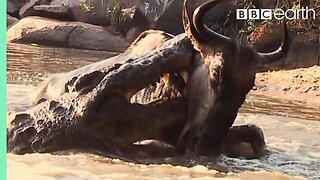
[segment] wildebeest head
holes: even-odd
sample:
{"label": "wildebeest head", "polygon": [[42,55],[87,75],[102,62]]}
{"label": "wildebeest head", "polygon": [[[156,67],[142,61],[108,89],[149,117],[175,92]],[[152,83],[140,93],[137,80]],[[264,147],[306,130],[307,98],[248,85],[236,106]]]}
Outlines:
{"label": "wildebeest head", "polygon": [[191,16],[188,12],[188,5],[187,0],[184,1],[183,20],[184,28],[187,35],[192,42],[193,46],[201,55],[201,61],[193,73],[188,83],[187,92],[189,101],[188,116],[187,122],[181,134],[178,144],[178,148],[189,148],[201,154],[205,154],[212,150],[218,154],[220,145],[234,121],[236,117],[238,110],[243,103],[246,95],[254,85],[256,65],[274,62],[287,54],[289,47],[288,31],[285,23],[282,43],[278,49],[272,52],[266,53],[262,53],[258,52],[251,47],[239,45],[233,40],[210,29],[204,22],[204,17],[207,12],[223,0],[212,0],[205,3],[196,8],[191,21]]}
{"label": "wildebeest head", "polygon": [[261,53],[256,51],[252,48],[244,46],[239,45],[230,38],[220,34],[210,29],[204,22],[204,17],[208,11],[216,5],[220,3],[223,0],[212,0],[205,3],[196,8],[193,15],[192,20],[188,12],[188,5],[187,0],[185,0],[184,5],[183,18],[183,22],[185,30],[188,36],[192,40],[194,47],[201,53],[203,60],[207,61],[217,52],[222,52],[225,56],[230,54],[232,58],[227,57],[224,59],[233,59],[235,62],[238,58],[238,54],[245,53],[248,55],[253,57],[252,61],[256,61],[258,63],[270,63],[275,61],[279,59],[284,56],[288,52],[289,46],[289,42],[288,31],[285,22],[284,25],[283,39],[282,43],[278,49],[272,52],[265,53]]}

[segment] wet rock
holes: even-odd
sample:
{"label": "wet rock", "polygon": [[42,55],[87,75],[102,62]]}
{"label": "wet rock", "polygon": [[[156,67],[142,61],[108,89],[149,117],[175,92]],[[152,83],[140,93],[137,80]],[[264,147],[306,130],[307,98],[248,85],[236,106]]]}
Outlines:
{"label": "wet rock", "polygon": [[[76,1],[74,2],[78,2],[75,4],[69,3],[70,10],[71,14],[71,19],[75,20],[76,21],[84,22],[96,25],[105,26],[110,25],[110,19],[111,17],[107,15],[107,10],[108,12],[109,7],[107,6],[108,0],[85,0],[83,1]],[[57,0],[60,1],[65,1],[63,0]],[[72,0],[68,0],[71,1],[72,1]]]}
{"label": "wet rock", "polygon": [[[212,28],[213,28],[219,32],[222,28],[227,35],[232,36],[234,34],[227,33],[230,31],[235,29],[233,24],[236,23],[235,16],[236,9],[238,4],[239,4],[244,0],[233,0],[231,1],[224,1],[220,3],[209,11],[206,16],[206,24]],[[175,35],[184,32],[183,28],[182,19],[182,15],[183,1],[179,0],[175,0],[169,4],[169,5],[159,17],[156,21],[155,25],[155,29],[157,29],[165,31]],[[197,0],[189,2],[189,10],[188,8],[189,13],[193,12],[200,4],[203,4],[207,0]]]}
{"label": "wet rock", "polygon": [[102,27],[97,26],[84,23],[80,22],[64,22],[38,17],[28,17],[21,20],[7,31],[7,42],[28,43],[34,43],[46,45],[52,45],[62,47],[69,47],[83,49],[99,50],[112,51],[123,51],[130,45],[123,38],[114,35]]}
{"label": "wet rock", "polygon": [[249,42],[259,51],[262,52],[267,52],[272,51],[278,47],[281,42],[282,38],[283,30],[282,31],[283,27],[281,24],[270,22],[266,22],[268,23],[263,23],[258,26],[248,37]]}
{"label": "wet rock", "polygon": [[140,28],[136,27],[132,27],[134,28],[131,28],[127,31],[125,35],[125,39],[129,42],[133,42],[142,32]]}
{"label": "wet rock", "polygon": [[[185,1],[179,0],[173,0],[163,12],[159,16],[155,23],[155,29],[163,30],[163,31],[176,35],[181,33],[184,32],[182,21],[182,14],[183,2]],[[191,2],[189,2],[189,8],[190,6],[189,12],[191,12],[199,5],[206,1],[204,0],[196,0]]]}
{"label": "wet rock", "polygon": [[67,14],[69,10],[69,7],[64,5],[37,5],[39,6],[34,6],[34,9],[38,11],[43,11],[50,12],[54,13]]}
{"label": "wet rock", "polygon": [[13,25],[19,21],[18,19],[11,16],[7,14],[7,29],[8,29]]}
{"label": "wet rock", "polygon": [[[148,19],[153,21],[157,20],[164,11],[164,10],[168,8],[168,7],[174,0],[134,0],[122,0],[122,7],[127,8],[134,6],[136,6],[141,10],[145,13],[144,14],[148,17]],[[183,1],[179,0],[177,1],[181,1],[181,2]]]}
{"label": "wet rock", "polygon": [[26,0],[7,0],[7,14],[8,14],[14,17],[18,18],[19,16],[19,11],[22,6],[26,3]]}
{"label": "wet rock", "polygon": [[[318,52],[320,55],[319,37],[319,33],[316,31],[311,31],[304,33],[296,33],[294,29],[289,30],[290,44],[290,48],[287,56],[281,60],[271,64],[265,67],[265,69],[273,69],[275,70],[285,68],[309,67],[317,64]],[[249,42],[251,43],[254,48],[261,52],[267,52],[274,51],[280,44],[282,40],[283,25],[275,22],[268,23],[263,23],[258,26],[248,37]]]}
{"label": "wet rock", "polygon": [[133,42],[141,33],[149,28],[149,21],[143,13],[138,7],[135,6],[130,8],[124,9],[122,9],[121,12],[119,19],[119,23],[116,28],[116,31],[120,32],[126,39],[129,42]]}
{"label": "wet rock", "polygon": [[[147,3],[144,3],[144,0],[122,0],[122,4],[121,4],[123,8],[129,8],[134,6],[138,7],[141,11],[145,12],[145,8]],[[112,6],[112,2],[110,0],[109,5],[110,6]]]}
{"label": "wet rock", "polygon": [[182,13],[183,1],[179,0],[174,0],[170,5],[157,20],[155,25],[155,29],[164,30],[162,31],[168,32],[172,34],[176,35],[184,31],[183,28],[182,19],[181,21]]}
{"label": "wet rock", "polygon": [[[108,26],[112,24],[114,13],[113,5],[104,0],[90,0],[80,1],[68,0],[66,1],[56,0],[49,2],[45,0],[32,0],[27,3],[21,8],[19,13],[20,17],[37,16],[66,21],[76,21],[83,22],[95,25],[104,26]],[[116,31],[121,33],[131,43],[138,35],[149,27],[149,20],[145,16],[143,11],[134,5],[133,7],[122,9],[120,13],[119,18],[116,18],[117,21],[114,25]],[[127,32],[131,32],[127,35]]]}
{"label": "wet rock", "polygon": [[7,1],[7,13],[12,14],[10,15],[14,14],[17,15],[19,11],[19,7],[17,6],[13,3],[9,1]]}
{"label": "wet rock", "polygon": [[33,16],[38,16],[45,17],[53,19],[64,20],[72,20],[71,15],[70,9],[68,6],[62,5],[38,5],[33,7],[34,11]]}
{"label": "wet rock", "polygon": [[85,22],[91,24],[105,26],[110,24],[110,19],[107,15],[107,11],[108,9],[106,0],[86,0],[82,1],[68,0],[55,0],[51,1],[41,0],[31,0],[23,6],[20,10],[19,14],[21,18],[29,16],[39,16],[53,19],[66,20]]}
{"label": "wet rock", "polygon": [[46,5],[50,4],[50,2],[46,0],[31,0],[29,1],[23,5],[19,11],[19,14],[20,18],[23,18],[28,16],[37,15],[39,14],[33,7],[37,5]]}

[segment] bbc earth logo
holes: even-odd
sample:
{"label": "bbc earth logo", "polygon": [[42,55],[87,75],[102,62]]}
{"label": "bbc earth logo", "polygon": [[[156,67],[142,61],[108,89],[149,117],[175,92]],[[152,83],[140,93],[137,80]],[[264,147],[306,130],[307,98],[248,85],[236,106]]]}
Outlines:
{"label": "bbc earth logo", "polygon": [[307,7],[303,7],[300,9],[289,9],[285,10],[279,9],[272,10],[274,9],[237,9],[236,12],[236,19],[239,20],[270,20],[272,19],[283,20],[284,18],[288,20],[297,20],[301,19],[304,20],[311,19],[315,19],[316,13],[314,9],[311,9]]}

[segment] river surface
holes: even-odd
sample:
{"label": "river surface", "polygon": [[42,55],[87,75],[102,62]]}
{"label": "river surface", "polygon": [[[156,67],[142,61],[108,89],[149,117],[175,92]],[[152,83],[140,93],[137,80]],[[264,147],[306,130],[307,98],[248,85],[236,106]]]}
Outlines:
{"label": "river surface", "polygon": [[[70,155],[34,154],[21,155],[7,154],[7,179],[135,179],[253,179],[320,179],[320,107],[310,107],[302,102],[286,102],[260,96],[249,95],[236,120],[235,124],[255,124],[262,128],[270,152],[265,156],[259,159],[250,160],[239,158],[230,158],[223,156],[219,159],[219,165],[229,171],[228,173],[219,172],[213,169],[214,165],[207,160],[173,159],[167,158],[162,161],[168,163],[144,165],[126,162],[116,159],[85,153],[70,153]],[[7,100],[8,112],[24,110],[30,106],[28,95],[34,90],[35,86],[47,77],[55,73],[65,72],[114,55],[114,53],[68,49],[11,44],[7,44]],[[184,166],[183,162],[187,162],[188,166]],[[180,164],[179,166],[170,164]]]}

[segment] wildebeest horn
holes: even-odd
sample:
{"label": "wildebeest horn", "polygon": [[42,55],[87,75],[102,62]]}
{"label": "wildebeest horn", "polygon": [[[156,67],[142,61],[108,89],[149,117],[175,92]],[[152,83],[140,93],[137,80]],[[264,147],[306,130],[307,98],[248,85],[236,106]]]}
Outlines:
{"label": "wildebeest horn", "polygon": [[182,16],[183,25],[185,32],[190,40],[191,40],[194,46],[196,46],[198,42],[203,42],[204,40],[204,38],[200,36],[200,35],[196,30],[192,21],[190,21],[190,13],[189,15],[188,10],[190,10],[187,1],[189,0],[184,0]]}
{"label": "wildebeest horn", "polygon": [[[221,46],[225,46],[229,44],[232,44],[233,42],[229,37],[222,35],[212,30],[208,27],[206,25],[204,22],[204,17],[207,12],[212,8],[221,2],[223,0],[211,0],[201,5],[197,8],[195,9],[193,17],[193,24],[194,28],[199,36],[207,42],[211,44],[212,45]],[[278,49],[272,52],[264,53],[257,52],[259,62],[264,64],[273,62],[281,58],[286,55],[289,49],[289,38],[288,31],[285,21],[284,23],[283,38],[282,43]],[[185,4],[186,6],[186,2],[185,0]]]}
{"label": "wildebeest horn", "polygon": [[215,44],[219,46],[220,45],[232,44],[233,42],[229,37],[222,35],[212,30],[205,24],[204,19],[205,14],[212,8],[221,2],[223,0],[211,0],[213,1],[209,1],[201,5],[197,8],[195,9],[193,17],[193,23],[196,30],[198,34],[206,39],[206,42],[209,42]]}
{"label": "wildebeest horn", "polygon": [[289,37],[288,30],[285,20],[283,23],[283,35],[282,42],[279,48],[276,50],[272,52],[264,53],[258,53],[258,54],[260,58],[258,58],[260,62],[264,64],[273,62],[285,56],[289,50]]}

